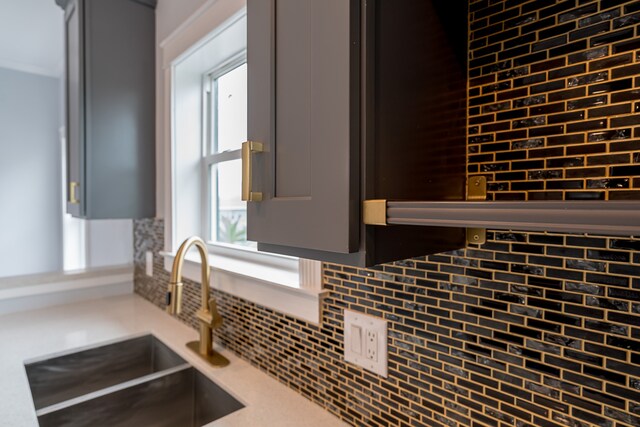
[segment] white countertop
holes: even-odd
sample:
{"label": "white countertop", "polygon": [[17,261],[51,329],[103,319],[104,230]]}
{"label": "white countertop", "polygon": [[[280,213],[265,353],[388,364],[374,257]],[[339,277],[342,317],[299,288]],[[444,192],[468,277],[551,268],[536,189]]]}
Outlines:
{"label": "white countertop", "polygon": [[346,423],[225,349],[220,352],[231,361],[229,366],[222,368],[213,368],[185,347],[186,342],[198,339],[198,333],[139,296],[128,295],[4,315],[0,317],[0,413],[2,417],[0,424],[4,427],[37,427],[38,425],[24,367],[25,360],[147,332],[153,334],[179,354],[189,363],[206,375],[243,403],[245,407],[207,425],[207,427],[288,427],[347,427]]}

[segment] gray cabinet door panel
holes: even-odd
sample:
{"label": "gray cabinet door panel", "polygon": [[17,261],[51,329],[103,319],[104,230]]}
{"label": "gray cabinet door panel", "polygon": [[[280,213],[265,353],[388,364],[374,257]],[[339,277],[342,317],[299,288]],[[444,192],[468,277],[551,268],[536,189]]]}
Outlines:
{"label": "gray cabinet door panel", "polygon": [[70,191],[72,182],[79,184],[75,188],[76,203],[69,203],[74,198],[68,194],[67,211],[74,216],[89,219],[141,218],[153,217],[155,213],[155,16],[152,0],[59,0],[58,4],[65,7],[65,82],[66,86],[67,178]]}
{"label": "gray cabinet door panel", "polygon": [[154,184],[155,176],[155,156],[147,157],[155,151],[144,148],[154,145],[155,138],[154,117],[155,78],[149,74],[155,64],[154,43],[154,12],[144,5],[130,0],[114,0],[104,1],[88,0],[86,4],[86,26],[92,30],[86,32],[86,133],[88,142],[86,149],[88,202],[87,207],[87,216],[93,218],[120,218],[153,216],[155,204]]}
{"label": "gray cabinet door panel", "polygon": [[248,41],[249,139],[264,144],[265,152],[254,155],[254,190],[263,192],[263,202],[248,202],[248,238],[262,243],[344,253],[358,251],[358,213],[358,196],[350,182],[357,156],[358,141],[353,142],[351,104],[354,96],[358,97],[357,88],[349,84],[355,66],[351,48],[352,2],[343,0],[248,0]]}
{"label": "gray cabinet door panel", "polygon": [[312,91],[312,70],[314,59],[312,55],[314,38],[309,30],[313,27],[311,1],[289,0],[276,0],[275,15],[276,28],[275,35],[275,153],[275,173],[274,194],[276,198],[299,197],[310,197],[312,176],[311,147],[314,136],[312,126],[317,120],[312,119],[314,98]]}

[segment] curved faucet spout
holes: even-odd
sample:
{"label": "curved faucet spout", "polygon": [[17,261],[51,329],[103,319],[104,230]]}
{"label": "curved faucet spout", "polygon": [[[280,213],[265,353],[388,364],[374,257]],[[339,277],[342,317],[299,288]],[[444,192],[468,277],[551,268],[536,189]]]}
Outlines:
{"label": "curved faucet spout", "polygon": [[198,353],[211,364],[215,366],[226,366],[230,362],[224,357],[212,349],[212,332],[214,328],[219,328],[222,324],[223,319],[218,312],[215,300],[211,299],[209,287],[210,281],[210,268],[208,258],[208,250],[205,242],[197,236],[192,236],[184,241],[179,247],[174,260],[167,292],[167,313],[172,314],[180,314],[182,303],[182,270],[186,254],[193,245],[197,248],[201,258],[201,306],[196,315],[200,323],[200,341],[187,343],[187,347]]}
{"label": "curved faucet spout", "polygon": [[209,299],[210,268],[208,258],[208,250],[205,242],[200,238],[196,236],[192,236],[184,241],[179,248],[176,254],[173,264],[167,296],[167,311],[171,314],[180,314],[182,305],[182,270],[186,255],[189,249],[193,246],[197,247],[201,260],[201,311],[205,314],[209,313]]}

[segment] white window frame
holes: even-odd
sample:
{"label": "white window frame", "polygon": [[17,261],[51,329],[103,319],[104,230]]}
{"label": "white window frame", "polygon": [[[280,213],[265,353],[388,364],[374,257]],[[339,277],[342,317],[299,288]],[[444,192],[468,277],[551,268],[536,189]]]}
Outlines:
{"label": "white window frame", "polygon": [[[202,221],[202,231],[204,236],[212,236],[213,232],[211,225],[213,213],[211,209],[212,204],[210,198],[212,194],[210,171],[211,166],[227,161],[241,159],[241,147],[236,150],[214,153],[211,145],[213,141],[212,133],[215,125],[211,122],[212,113],[210,108],[214,99],[208,98],[214,96],[211,82],[216,79],[246,63],[246,50],[222,62],[204,74],[202,79],[203,107],[203,139],[202,143],[203,149],[203,155],[201,171],[202,177],[202,187],[203,191],[202,200],[207,200],[208,204],[203,202],[201,215]],[[250,249],[218,242],[208,242],[209,250],[221,254],[243,256],[242,252]]]}
{"label": "white window frame", "polygon": [[[268,253],[221,244],[209,244],[209,260],[212,267],[210,285],[214,288],[257,304],[315,324],[321,321],[321,302],[326,293],[322,288],[321,262]],[[176,215],[178,200],[176,179],[180,172],[174,161],[176,153],[175,140],[176,125],[174,108],[176,79],[176,64],[240,19],[246,19],[245,1],[239,0],[217,0],[206,3],[164,40],[159,43],[158,50],[159,66],[157,83],[158,99],[161,103],[158,112],[158,136],[162,164],[159,191],[165,190],[161,198],[164,202],[162,211],[165,221],[165,249],[163,253],[165,270],[171,271],[177,248],[186,236],[178,237],[178,219]],[[200,282],[200,262],[195,253],[187,255],[183,271],[183,277]],[[200,232],[208,231],[202,226],[207,219],[203,199],[204,192],[209,190],[204,177],[205,168],[200,165],[200,207],[193,207],[199,212]],[[200,139],[200,151],[204,147]]]}

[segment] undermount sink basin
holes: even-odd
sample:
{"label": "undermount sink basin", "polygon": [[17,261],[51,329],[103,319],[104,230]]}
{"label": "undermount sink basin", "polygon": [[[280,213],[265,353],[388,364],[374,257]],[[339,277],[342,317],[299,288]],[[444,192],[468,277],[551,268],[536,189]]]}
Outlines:
{"label": "undermount sink basin", "polygon": [[35,408],[39,409],[133,379],[181,365],[187,362],[152,335],[145,335],[102,344],[88,348],[67,352],[25,362],[25,367]]}
{"label": "undermount sink basin", "polygon": [[25,362],[25,367],[40,427],[69,427],[92,426],[127,427],[149,426],[168,427],[200,427],[244,407],[239,401],[188,363],[154,336],[147,334]]}

